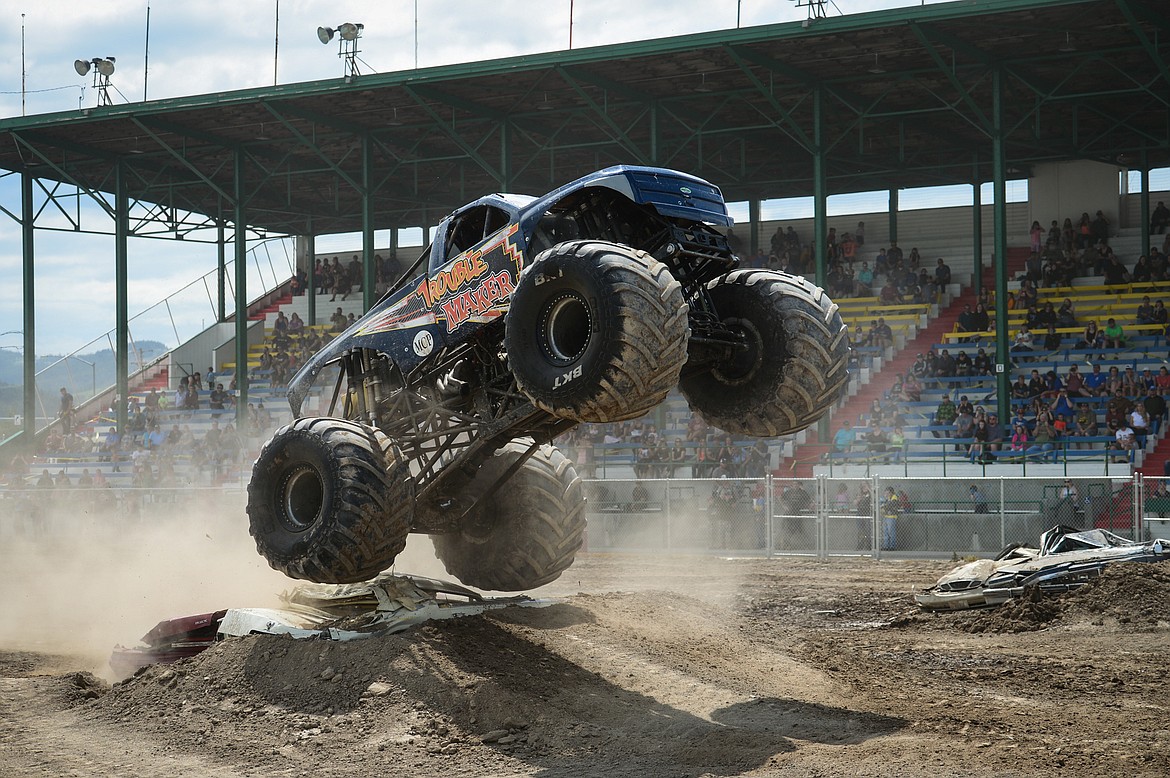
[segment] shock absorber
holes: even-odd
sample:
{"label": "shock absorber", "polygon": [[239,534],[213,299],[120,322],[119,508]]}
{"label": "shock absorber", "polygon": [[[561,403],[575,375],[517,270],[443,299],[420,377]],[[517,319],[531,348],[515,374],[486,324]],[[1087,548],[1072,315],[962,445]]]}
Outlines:
{"label": "shock absorber", "polygon": [[377,411],[379,401],[382,396],[383,380],[375,364],[375,357],[372,351],[368,349],[362,349],[360,354],[361,364],[361,378],[363,390],[363,401],[362,415],[371,426],[378,426]]}

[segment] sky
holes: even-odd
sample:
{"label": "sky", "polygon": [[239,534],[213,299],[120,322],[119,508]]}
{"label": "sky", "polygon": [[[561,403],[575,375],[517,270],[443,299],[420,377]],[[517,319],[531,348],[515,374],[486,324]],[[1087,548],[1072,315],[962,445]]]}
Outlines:
{"label": "sky", "polygon": [[[808,11],[791,0],[585,0],[386,0],[377,3],[312,0],[103,0],[88,3],[58,0],[0,0],[0,118],[89,108],[97,102],[91,78],[76,75],[74,60],[116,57],[111,98],[120,103],[313,80],[343,75],[336,44],[321,45],[316,27],[358,21],[365,25],[360,45],[363,71],[388,72],[569,48],[571,7],[573,48],[729,28],[746,26],[803,20]],[[95,349],[108,345],[104,334],[114,326],[113,237],[37,231],[37,353],[66,353],[99,338]],[[213,319],[214,278],[199,280],[216,267],[215,246],[133,239],[129,242],[130,316],[153,305],[155,309],[131,323],[131,337],[176,341],[194,334]],[[0,348],[19,348],[21,325],[21,249],[19,225],[0,212],[0,316]],[[249,289],[288,275],[290,245],[261,245],[250,261]],[[914,0],[837,0],[825,6],[829,16],[924,4]],[[14,177],[0,178],[0,206],[19,209]],[[322,251],[344,250],[322,238],[317,242]],[[160,306],[159,301],[186,286],[187,290]]]}

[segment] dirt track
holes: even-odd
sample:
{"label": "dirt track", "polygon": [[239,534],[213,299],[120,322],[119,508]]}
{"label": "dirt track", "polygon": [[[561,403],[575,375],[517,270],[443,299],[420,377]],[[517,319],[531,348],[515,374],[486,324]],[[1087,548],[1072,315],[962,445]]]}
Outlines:
{"label": "dirt track", "polygon": [[584,554],[562,579],[539,593],[565,598],[548,609],[517,609],[429,626],[406,635],[342,644],[263,637],[230,640],[191,661],[149,670],[112,688],[83,673],[83,659],[14,649],[0,655],[0,762],[4,775],[399,775],[680,776],[727,775],[1022,776],[1026,775],[1163,776],[1170,773],[1170,733],[1165,688],[1170,572],[1165,565],[1122,568],[1055,604],[980,614],[919,615],[907,593],[934,580],[950,563],[623,557]]}

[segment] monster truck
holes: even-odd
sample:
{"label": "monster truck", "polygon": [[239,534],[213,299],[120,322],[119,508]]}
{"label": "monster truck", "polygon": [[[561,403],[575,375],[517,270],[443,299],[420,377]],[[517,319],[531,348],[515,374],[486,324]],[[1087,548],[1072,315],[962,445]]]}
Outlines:
{"label": "monster truck", "polygon": [[[741,268],[718,228],[732,225],[720,189],[696,177],[662,169],[618,165],[582,178],[539,198],[504,194],[486,195],[441,220],[430,247],[368,313],[305,363],[288,387],[295,422],[277,431],[257,457],[247,495],[251,534],[270,565],[294,578],[343,584],[368,579],[390,566],[411,532],[429,534],[447,571],[467,586],[515,592],[549,583],[570,565],[584,538],[584,495],[574,467],[550,442],[580,422],[613,422],[642,416],[676,387],[706,420],[729,433],[761,437],[787,436],[815,422],[839,397],[847,384],[848,338],[836,305],[820,289],[799,276]],[[323,416],[302,416],[302,407],[318,377],[325,385]]]}

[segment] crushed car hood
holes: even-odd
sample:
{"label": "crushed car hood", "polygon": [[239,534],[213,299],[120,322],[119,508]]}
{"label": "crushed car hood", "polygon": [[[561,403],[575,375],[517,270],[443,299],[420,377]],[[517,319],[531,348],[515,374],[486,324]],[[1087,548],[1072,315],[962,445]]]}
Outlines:
{"label": "crushed car hood", "polygon": [[1170,559],[1170,541],[1159,539],[1143,542],[1132,541],[1101,529],[1081,530],[1061,525],[1052,528],[1041,535],[1039,548],[1010,545],[994,559],[977,560],[963,564],[938,579],[935,585],[915,595],[914,600],[923,610],[934,611],[961,610],[999,605],[1022,595],[1026,587],[1037,586],[1043,594],[1070,591],[1097,577],[1106,566],[1120,562],[1158,562]]}
{"label": "crushed car hood", "polygon": [[399,633],[428,621],[475,615],[508,607],[549,607],[555,600],[535,599],[523,595],[488,598],[457,584],[424,577],[385,573],[370,581],[347,585],[303,584],[281,594],[282,608],[235,608],[162,621],[142,637],[142,645],[131,647],[116,646],[109,663],[119,677],[127,677],[146,665],[173,662],[194,656],[226,638],[257,634],[288,635],[292,637],[346,641]]}

